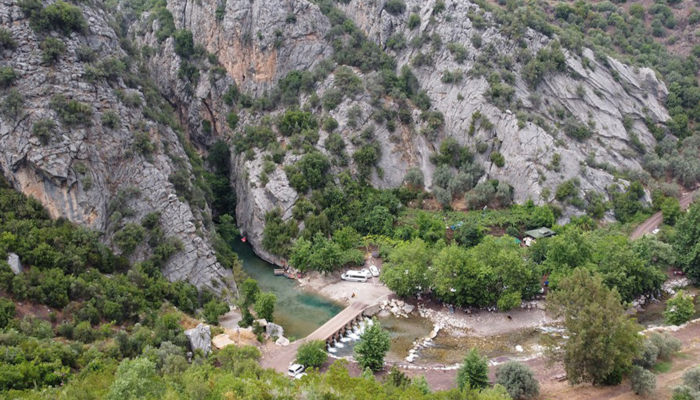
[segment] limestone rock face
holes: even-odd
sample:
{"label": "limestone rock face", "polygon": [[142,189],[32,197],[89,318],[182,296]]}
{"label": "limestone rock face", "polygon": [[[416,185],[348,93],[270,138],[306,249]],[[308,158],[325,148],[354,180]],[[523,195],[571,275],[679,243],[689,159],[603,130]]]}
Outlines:
{"label": "limestone rock face", "polygon": [[8,256],[7,263],[9,264],[10,268],[15,275],[18,275],[22,273],[24,269],[21,263],[18,255],[14,253],[9,253]]}
{"label": "limestone rock face", "polygon": [[[168,176],[181,169],[188,177],[192,168],[178,136],[170,127],[153,121],[147,114],[146,96],[138,85],[128,84],[119,76],[113,79],[97,79],[90,83],[85,74],[89,65],[79,59],[79,53],[88,48],[95,52],[96,61],[121,59],[126,56],[113,29],[108,23],[111,17],[97,7],[79,3],[89,27],[85,34],[73,33],[60,39],[66,44],[66,51],[53,66],[42,62],[41,36],[35,33],[15,2],[0,5],[0,24],[10,31],[17,44],[16,50],[5,50],[2,59],[3,64],[13,67],[18,77],[13,86],[23,97],[23,111],[17,119],[0,118],[0,171],[15,188],[38,199],[54,218],[62,217],[103,233],[101,239],[119,252],[112,240],[113,233],[128,223],[138,223],[147,213],[160,212],[161,227],[165,236],[174,238],[182,244],[182,250],[174,254],[163,268],[164,275],[170,280],[187,280],[201,288],[206,287],[218,292],[228,285],[230,291],[237,291],[230,272],[219,264],[207,239],[208,229],[202,223],[202,215],[206,210],[196,209],[179,197]],[[52,103],[57,96],[86,105],[88,111],[84,123],[69,124],[62,120]],[[56,125],[44,142],[33,133],[33,128],[39,120],[52,120]],[[135,133],[143,133],[153,146],[152,151],[139,151],[135,144]],[[131,257],[132,261],[147,259],[151,252],[150,245],[143,243]],[[118,122],[112,126],[104,119],[108,112],[117,117]]]}

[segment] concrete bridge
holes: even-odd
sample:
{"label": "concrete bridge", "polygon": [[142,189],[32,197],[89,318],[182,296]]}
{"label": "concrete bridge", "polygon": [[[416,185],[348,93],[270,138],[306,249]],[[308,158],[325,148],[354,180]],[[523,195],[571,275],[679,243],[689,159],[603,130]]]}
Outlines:
{"label": "concrete bridge", "polygon": [[340,337],[348,330],[352,330],[352,325],[363,320],[363,314],[368,305],[361,302],[355,302],[346,308],[315,331],[306,337],[305,341],[316,340],[322,340],[329,344],[335,339],[339,340]]}

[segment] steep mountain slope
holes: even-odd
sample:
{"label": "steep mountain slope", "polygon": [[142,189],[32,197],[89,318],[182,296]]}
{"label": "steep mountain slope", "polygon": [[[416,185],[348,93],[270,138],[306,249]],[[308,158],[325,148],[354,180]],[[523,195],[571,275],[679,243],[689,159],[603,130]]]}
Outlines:
{"label": "steep mountain slope", "polygon": [[[168,110],[151,84],[139,78],[136,64],[126,65],[123,60],[135,61],[122,49],[129,44],[120,40],[106,11],[94,5],[79,6],[86,22],[63,34],[61,28],[38,27],[16,3],[4,3],[0,8],[0,21],[15,44],[2,49],[2,66],[14,70],[15,78],[3,94],[3,115],[0,119],[0,168],[15,188],[40,200],[54,218],[63,217],[104,233],[103,240],[120,249],[117,233],[130,226],[138,246],[133,250],[129,244],[122,244],[122,254],[142,260],[151,254],[157,254],[165,276],[172,280],[186,279],[200,288],[207,287],[220,292],[227,284],[234,292],[236,288],[229,271],[218,262],[207,238],[209,228],[201,222],[208,209],[202,199],[199,207],[193,207],[179,195],[169,178],[180,171],[188,181],[193,168],[176,132],[167,124]],[[138,244],[143,234],[138,227],[145,215],[160,213],[161,243]],[[47,59],[46,55],[51,40],[60,51],[54,59]],[[8,111],[9,98],[20,98],[14,111]],[[34,3],[36,9],[41,10],[42,3]],[[134,238],[121,235],[124,241]]]}

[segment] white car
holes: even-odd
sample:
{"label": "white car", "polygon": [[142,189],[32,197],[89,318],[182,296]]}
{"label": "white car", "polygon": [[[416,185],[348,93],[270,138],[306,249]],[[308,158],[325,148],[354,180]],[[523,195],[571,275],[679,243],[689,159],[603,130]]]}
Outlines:
{"label": "white car", "polygon": [[288,371],[288,375],[291,377],[295,377],[300,374],[305,370],[304,366],[300,364],[294,364],[289,367]]}
{"label": "white car", "polygon": [[360,269],[360,273],[362,273],[368,278],[372,276],[372,275],[369,269],[365,268],[361,270]]}
{"label": "white car", "polygon": [[657,234],[661,231],[660,230],[659,228],[654,228],[656,229],[652,230],[652,234],[656,235]]}
{"label": "white car", "polygon": [[372,275],[372,276],[377,277],[380,275],[379,272],[378,268],[374,265],[370,265],[369,268],[369,270]]}
{"label": "white car", "polygon": [[294,379],[298,379],[297,380],[301,379],[305,376],[307,376],[307,373],[303,372],[304,373],[296,374],[298,375],[294,376]]}

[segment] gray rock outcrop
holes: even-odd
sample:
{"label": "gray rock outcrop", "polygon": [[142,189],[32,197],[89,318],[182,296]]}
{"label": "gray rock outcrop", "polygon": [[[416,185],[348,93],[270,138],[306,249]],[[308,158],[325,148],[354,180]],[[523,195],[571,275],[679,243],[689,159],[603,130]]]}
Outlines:
{"label": "gray rock outcrop", "polygon": [[211,330],[210,326],[206,325],[200,323],[197,327],[187,330],[184,332],[186,336],[189,340],[192,350],[202,350],[206,357],[211,351]]}
{"label": "gray rock outcrop", "polygon": [[20,259],[18,255],[14,253],[9,253],[8,256],[7,262],[10,267],[10,268],[15,275],[17,275],[21,274],[24,270],[24,269],[20,261]]}

